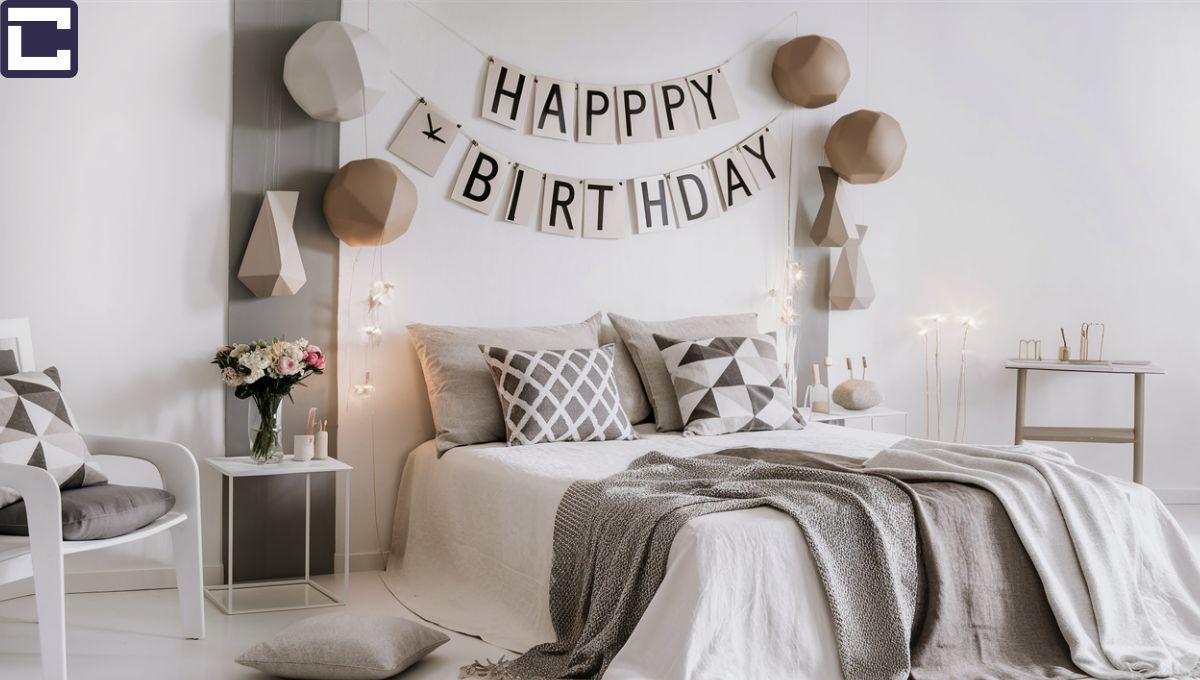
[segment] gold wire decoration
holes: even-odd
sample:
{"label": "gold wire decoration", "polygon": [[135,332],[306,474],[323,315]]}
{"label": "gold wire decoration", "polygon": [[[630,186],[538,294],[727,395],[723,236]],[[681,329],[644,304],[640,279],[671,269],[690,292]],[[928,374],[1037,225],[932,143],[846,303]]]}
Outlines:
{"label": "gold wire decoration", "polygon": [[[1100,322],[1085,322],[1081,324],[1079,360],[1086,362],[1096,362],[1103,361],[1103,353],[1104,339],[1106,328],[1104,323]],[[1092,330],[1098,327],[1100,331],[1099,348],[1096,358],[1092,359],[1090,355],[1090,342]]]}
{"label": "gold wire decoration", "polygon": [[1042,361],[1041,344],[1041,340],[1029,339],[1020,339],[1019,344],[1018,359],[1025,361]]}

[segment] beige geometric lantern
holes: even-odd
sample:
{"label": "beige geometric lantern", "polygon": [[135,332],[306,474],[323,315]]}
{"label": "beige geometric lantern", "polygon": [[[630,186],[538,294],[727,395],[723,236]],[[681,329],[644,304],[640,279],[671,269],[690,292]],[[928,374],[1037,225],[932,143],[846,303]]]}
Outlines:
{"label": "beige geometric lantern", "polygon": [[267,191],[251,234],[238,274],[238,279],[258,297],[282,296],[295,294],[307,281],[293,226],[298,198],[298,191]]}
{"label": "beige geometric lantern", "polygon": [[824,192],[824,197],[812,225],[811,238],[818,247],[839,247],[845,245],[850,237],[848,226],[850,217],[848,186],[830,167],[820,166],[818,168]]}
{"label": "beige geometric lantern", "polygon": [[843,248],[832,278],[829,295],[831,307],[836,310],[865,309],[869,307],[875,298],[875,291],[861,249],[861,244],[867,230],[867,225],[857,225],[858,238],[849,240]]}
{"label": "beige geometric lantern", "polygon": [[338,122],[352,120],[363,116],[372,109],[384,95],[390,84],[390,71],[388,54],[382,44],[369,33],[353,25],[338,21],[322,21],[307,29],[286,53],[284,65],[284,82],[296,103],[311,117],[321,121]]}
{"label": "beige geometric lantern", "polygon": [[859,110],[844,116],[834,123],[828,134],[824,148],[831,165],[838,175],[851,184],[866,184],[880,182],[889,178],[900,169],[907,149],[907,144],[899,123],[887,113],[865,110]]}
{"label": "beige geometric lantern", "polygon": [[359,247],[374,246],[389,243],[402,235],[408,230],[417,207],[418,200],[415,185],[395,165],[382,159],[369,158],[348,162],[336,174],[329,184],[324,195],[323,209],[328,224],[335,236],[348,245]]}
{"label": "beige geometric lantern", "polygon": [[818,108],[835,102],[843,91],[850,77],[850,69],[846,53],[839,43],[829,38],[816,35],[808,35],[795,38],[777,49],[772,68],[772,78],[779,94],[788,101],[805,108]]}

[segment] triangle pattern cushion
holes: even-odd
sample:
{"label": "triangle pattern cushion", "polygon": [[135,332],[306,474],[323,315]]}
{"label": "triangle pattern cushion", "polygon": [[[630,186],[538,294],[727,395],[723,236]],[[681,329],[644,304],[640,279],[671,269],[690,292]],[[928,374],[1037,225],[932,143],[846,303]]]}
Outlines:
{"label": "triangle pattern cushion", "polygon": [[479,345],[486,364],[491,371],[499,400],[510,446],[567,441],[571,442],[638,439],[634,429],[622,406],[614,374],[614,343],[597,349],[541,350],[524,351]]}
{"label": "triangle pattern cushion", "polygon": [[[42,372],[26,372],[0,377],[0,423],[0,462],[35,466],[47,470],[64,490],[107,483],[107,477],[92,457],[77,429],[73,417],[61,392],[61,381],[57,369],[52,367]],[[0,487],[0,508],[21,500],[12,488]]]}
{"label": "triangle pattern cushion", "polygon": [[712,435],[753,431],[799,429],[804,426],[789,396],[778,354],[774,334],[718,337],[696,340],[679,340],[655,334],[654,339],[670,374],[685,425],[684,435]]}

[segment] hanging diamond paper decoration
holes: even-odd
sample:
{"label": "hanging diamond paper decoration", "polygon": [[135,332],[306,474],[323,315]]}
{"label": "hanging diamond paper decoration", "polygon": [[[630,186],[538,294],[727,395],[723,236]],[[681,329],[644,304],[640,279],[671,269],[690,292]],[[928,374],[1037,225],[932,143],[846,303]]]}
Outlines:
{"label": "hanging diamond paper decoration", "polygon": [[282,296],[295,294],[306,283],[306,276],[293,228],[298,196],[297,191],[268,191],[264,198],[238,273],[238,278],[258,297]]}
{"label": "hanging diamond paper decoration", "polygon": [[859,236],[847,242],[842,251],[833,275],[829,294],[831,307],[836,310],[867,309],[875,298],[875,291],[860,247],[867,230],[867,225],[857,225]]}
{"label": "hanging diamond paper decoration", "polygon": [[340,21],[323,21],[312,26],[301,35],[287,52],[284,64],[284,82],[296,103],[311,117],[321,121],[338,122],[351,120],[364,116],[382,99],[390,84],[390,71],[386,49],[373,35],[357,27]]}

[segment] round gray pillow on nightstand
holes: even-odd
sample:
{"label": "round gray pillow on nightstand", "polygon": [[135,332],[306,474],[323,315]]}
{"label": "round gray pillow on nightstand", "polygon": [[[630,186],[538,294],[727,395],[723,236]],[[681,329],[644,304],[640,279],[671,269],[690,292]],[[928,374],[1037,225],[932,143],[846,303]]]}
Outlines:
{"label": "round gray pillow on nightstand", "polygon": [[290,625],[271,638],[252,647],[237,658],[236,663],[284,678],[319,680],[378,680],[395,676],[450,639],[441,632],[409,620],[388,616],[335,613],[315,616]]}

